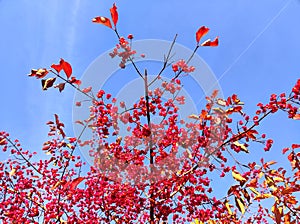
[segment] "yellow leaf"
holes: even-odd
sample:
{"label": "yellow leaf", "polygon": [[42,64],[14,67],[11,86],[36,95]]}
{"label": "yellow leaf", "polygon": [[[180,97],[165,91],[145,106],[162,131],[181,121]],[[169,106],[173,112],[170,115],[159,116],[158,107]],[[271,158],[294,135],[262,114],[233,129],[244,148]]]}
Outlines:
{"label": "yellow leaf", "polygon": [[247,190],[245,189],[241,189],[242,192],[244,196],[248,203],[250,203],[251,197],[250,199],[250,195],[249,195]]}
{"label": "yellow leaf", "polygon": [[273,177],[273,180],[276,182],[283,182],[285,180],[281,177]]}
{"label": "yellow leaf", "polygon": [[272,176],[274,181],[277,182],[283,182],[284,180],[284,176],[283,176],[280,174],[279,174],[277,170],[271,170],[270,173]]}
{"label": "yellow leaf", "polygon": [[236,171],[232,171],[232,175],[234,179],[240,182],[244,182],[247,180],[245,178],[241,176],[241,174]]}
{"label": "yellow leaf", "polygon": [[226,101],[223,99],[218,99],[217,102],[218,105],[222,106],[226,106]]}
{"label": "yellow leaf", "polygon": [[249,187],[250,190],[257,195],[259,195],[259,193],[258,190],[257,192],[255,188],[251,187]]}
{"label": "yellow leaf", "polygon": [[272,186],[268,187],[274,191],[276,191],[278,188],[274,186]]}
{"label": "yellow leaf", "polygon": [[245,147],[245,145],[240,143],[237,141],[236,140],[233,144],[240,148],[242,152],[243,151],[247,153],[249,153],[249,149],[248,151],[247,147]]}
{"label": "yellow leaf", "polygon": [[219,108],[213,108],[214,112],[215,112],[219,114],[225,114],[225,111],[222,109],[218,107]]}
{"label": "yellow leaf", "polygon": [[192,221],[191,224],[200,224],[199,220],[197,219],[195,219],[193,223]]}
{"label": "yellow leaf", "polygon": [[273,179],[269,176],[265,175],[267,176],[265,176],[266,182],[269,187],[274,186],[274,184],[275,184]]}
{"label": "yellow leaf", "polygon": [[10,177],[14,175],[16,171],[16,169],[14,167],[9,173],[9,175]]}
{"label": "yellow leaf", "polygon": [[51,186],[51,190],[53,190],[57,188],[61,183],[61,181],[59,181],[57,182],[56,183],[52,188]]}
{"label": "yellow leaf", "polygon": [[[188,118],[195,119],[199,119],[199,116],[194,114],[192,114],[188,116]],[[197,224],[197,223],[196,222],[196,224]]]}
{"label": "yellow leaf", "polygon": [[61,216],[60,218],[60,223],[67,223],[67,221],[65,221]]}
{"label": "yellow leaf", "polygon": [[233,214],[231,210],[230,205],[226,199],[225,204],[225,205],[227,209],[229,214],[232,215]]}
{"label": "yellow leaf", "polygon": [[265,199],[269,198],[273,196],[274,195],[268,193],[266,194],[257,195],[254,199],[255,200],[261,199]]}
{"label": "yellow leaf", "polygon": [[285,213],[284,219],[284,223],[290,223],[290,215],[288,212],[286,215]]}
{"label": "yellow leaf", "polygon": [[189,159],[193,159],[193,157],[190,150],[186,148],[186,151],[188,155]]}
{"label": "yellow leaf", "polygon": [[236,206],[237,206],[239,210],[243,215],[245,213],[245,209],[243,201],[238,198],[235,197]]}
{"label": "yellow leaf", "polygon": [[277,163],[276,161],[275,161],[270,161],[265,164],[269,166]]}
{"label": "yellow leaf", "polygon": [[31,199],[31,197],[33,193],[32,191],[31,191],[27,193],[27,197]]}

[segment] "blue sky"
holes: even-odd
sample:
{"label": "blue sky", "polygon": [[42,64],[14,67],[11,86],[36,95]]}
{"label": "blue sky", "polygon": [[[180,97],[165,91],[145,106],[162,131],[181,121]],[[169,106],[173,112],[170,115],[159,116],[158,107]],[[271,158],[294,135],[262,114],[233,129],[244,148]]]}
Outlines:
{"label": "blue sky", "polygon": [[[203,48],[198,52],[214,72],[219,81],[225,96],[235,93],[246,103],[245,111],[250,113],[255,111],[257,102],[267,102],[270,93],[288,92],[300,76],[300,46],[299,42],[300,2],[296,0],[248,0],[242,1],[234,0],[220,1],[214,0],[208,1],[198,0],[174,1],[168,0],[136,1],[127,1],[121,0],[116,2],[119,13],[119,30],[121,34],[126,35],[132,32],[137,40],[150,38],[168,40],[172,40],[175,34],[179,34],[178,43],[192,49],[195,45],[195,32],[202,24],[211,28],[208,37],[220,36],[220,46],[216,48]],[[116,40],[114,33],[106,27],[92,23],[91,19],[98,15],[109,16],[109,9],[115,1],[83,0],[70,0],[66,1],[54,0],[49,1],[43,0],[1,0],[0,5],[0,18],[1,24],[0,47],[1,77],[0,88],[1,104],[0,129],[9,132],[11,136],[20,139],[24,147],[33,150],[39,150],[43,142],[47,140],[47,127],[45,123],[53,118],[53,114],[57,113],[65,123],[68,135],[72,137],[72,104],[74,93],[73,89],[67,87],[62,95],[56,90],[42,91],[40,82],[26,76],[32,68],[47,67],[63,58],[72,64],[74,73],[77,77],[81,76],[92,61],[104,52],[114,47]],[[300,142],[300,122],[289,120],[281,113],[264,122],[261,130],[266,132],[268,136],[275,139],[275,144],[272,152],[267,154],[268,158],[272,159],[282,148],[291,144]]]}

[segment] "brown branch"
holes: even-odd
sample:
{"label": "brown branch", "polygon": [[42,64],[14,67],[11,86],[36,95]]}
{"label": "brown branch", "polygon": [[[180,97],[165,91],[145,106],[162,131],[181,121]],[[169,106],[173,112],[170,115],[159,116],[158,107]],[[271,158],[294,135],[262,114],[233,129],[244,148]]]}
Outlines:
{"label": "brown branch", "polygon": [[50,70],[50,72],[57,76],[59,78],[63,80],[64,82],[69,84],[70,85],[75,89],[86,96],[92,100],[96,100],[95,97],[92,96],[84,92],[78,87],[72,83],[71,84],[70,80],[66,79],[57,73],[52,70]]}
{"label": "brown branch", "polygon": [[170,59],[171,53],[172,50],[174,46],[178,35],[176,34],[172,42],[168,52],[167,55],[167,57],[165,57],[163,66],[156,77],[149,83],[148,87],[149,87],[160,77],[163,72],[169,65],[168,63]]}
{"label": "brown branch", "polygon": [[25,162],[28,162],[26,163],[30,165],[29,166],[33,168],[37,173],[43,176],[43,174],[28,160],[30,159],[28,159],[24,156],[22,152],[16,144],[9,138],[5,136],[4,137],[19,153],[19,154]]}

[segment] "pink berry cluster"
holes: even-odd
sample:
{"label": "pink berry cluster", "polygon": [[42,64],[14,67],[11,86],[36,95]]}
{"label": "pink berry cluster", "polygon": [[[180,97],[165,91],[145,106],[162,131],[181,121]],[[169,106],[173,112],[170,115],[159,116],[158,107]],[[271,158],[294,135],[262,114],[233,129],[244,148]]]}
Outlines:
{"label": "pink berry cluster", "polygon": [[187,66],[189,65],[185,62],[186,61],[182,59],[172,65],[172,70],[175,72],[181,72],[190,73],[195,71],[195,67],[193,66]]}
{"label": "pink berry cluster", "polygon": [[[117,44],[113,51],[109,55],[113,58],[117,56],[121,58],[121,61],[119,65],[121,68],[125,68],[126,64],[126,62],[128,62],[135,53],[136,55],[136,51],[131,49],[130,43],[124,37],[120,37],[119,40],[119,44]],[[130,40],[133,38],[132,35],[130,35],[128,36]]]}

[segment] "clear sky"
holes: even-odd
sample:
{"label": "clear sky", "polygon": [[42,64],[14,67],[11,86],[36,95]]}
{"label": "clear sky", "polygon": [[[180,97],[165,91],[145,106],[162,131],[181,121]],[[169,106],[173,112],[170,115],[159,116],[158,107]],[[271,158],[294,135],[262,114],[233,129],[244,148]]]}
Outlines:
{"label": "clear sky", "polygon": [[[169,0],[133,1],[116,1],[119,13],[119,30],[123,35],[134,34],[136,40],[153,38],[171,41],[175,34],[179,34],[178,43],[192,49],[195,45],[195,32],[202,25],[208,26],[211,30],[208,36],[212,38],[219,35],[220,41],[220,47],[202,49],[198,52],[210,67],[218,79],[225,96],[235,93],[246,103],[245,111],[250,113],[254,111],[258,102],[267,102],[270,94],[275,93],[288,92],[300,76],[300,45],[299,41],[300,31],[300,2],[296,0],[212,0],[208,1],[198,0],[173,1]],[[71,63],[76,76],[80,78],[88,66],[94,59],[115,45],[116,41],[114,33],[106,27],[92,23],[91,19],[98,15],[109,16],[109,9],[115,1],[85,0],[70,0],[66,1],[56,0],[0,0],[0,21],[1,25],[0,46],[1,79],[0,86],[1,107],[0,130],[8,131],[14,137],[20,139],[24,147],[33,150],[39,150],[43,142],[47,140],[47,127],[45,123],[53,118],[54,113],[58,113],[66,126],[68,136],[73,135],[72,120],[72,110],[74,90],[68,87],[62,95],[56,89],[42,92],[40,82],[26,76],[32,68],[47,67],[63,58]],[[274,149],[266,155],[270,159],[284,147],[294,143],[300,143],[300,122],[290,120],[281,113],[264,122],[262,130],[275,140]]]}

